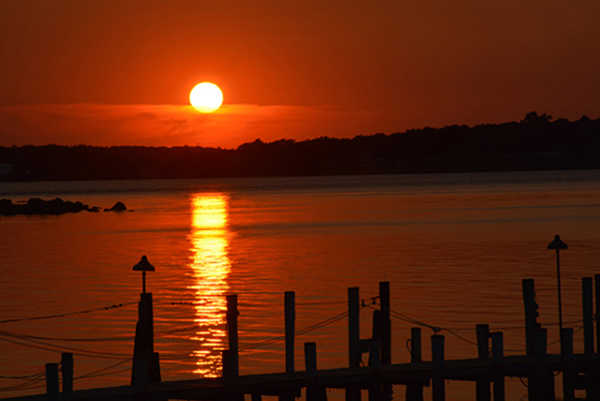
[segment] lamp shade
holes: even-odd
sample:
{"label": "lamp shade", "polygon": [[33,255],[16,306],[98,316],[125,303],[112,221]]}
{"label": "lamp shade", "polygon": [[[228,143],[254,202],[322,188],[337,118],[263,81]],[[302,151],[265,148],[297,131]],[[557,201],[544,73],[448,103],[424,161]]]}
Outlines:
{"label": "lamp shade", "polygon": [[556,235],[553,241],[548,245],[548,249],[560,250],[561,249],[568,249],[568,247],[566,243],[565,243],[561,240],[559,235]]}
{"label": "lamp shade", "polygon": [[144,255],[138,263],[133,267],[133,271],[155,271],[155,269],[153,265],[149,263],[146,256]]}

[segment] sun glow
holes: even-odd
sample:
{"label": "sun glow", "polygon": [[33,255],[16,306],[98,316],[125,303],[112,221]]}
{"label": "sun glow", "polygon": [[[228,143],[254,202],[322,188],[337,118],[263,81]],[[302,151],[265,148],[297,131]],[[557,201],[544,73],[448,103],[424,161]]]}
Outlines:
{"label": "sun glow", "polygon": [[209,113],[213,112],[219,108],[223,101],[223,96],[222,92],[218,86],[209,82],[202,82],[194,87],[190,93],[189,97],[191,105],[197,110],[203,113]]}
{"label": "sun glow", "polygon": [[194,321],[199,326],[192,340],[199,342],[192,355],[197,358],[195,372],[205,377],[216,377],[220,375],[222,365],[221,354],[226,347],[225,343],[226,337],[224,314],[226,310],[226,302],[225,295],[229,288],[227,279],[231,266],[228,256],[229,238],[227,206],[228,198],[221,194],[197,194],[192,197],[192,215],[190,239],[191,243],[192,259],[191,265],[194,284],[191,288],[195,293],[194,305],[196,310],[196,317]]}

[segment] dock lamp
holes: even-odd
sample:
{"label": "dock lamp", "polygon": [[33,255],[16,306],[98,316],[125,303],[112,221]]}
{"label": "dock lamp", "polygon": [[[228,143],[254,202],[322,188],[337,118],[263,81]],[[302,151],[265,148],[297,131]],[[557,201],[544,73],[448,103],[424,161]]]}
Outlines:
{"label": "dock lamp", "polygon": [[133,271],[142,271],[143,290],[143,294],[147,293],[146,292],[146,272],[149,271],[155,271],[155,269],[153,265],[149,263],[146,256],[144,255],[138,263],[133,267]]}
{"label": "dock lamp", "polygon": [[558,295],[559,320],[559,326],[562,340],[562,327],[563,329],[562,320],[562,316],[561,293],[560,268],[560,260],[559,253],[561,249],[568,249],[568,245],[561,240],[559,235],[556,235],[553,241],[548,245],[548,249],[556,250],[557,275]]}

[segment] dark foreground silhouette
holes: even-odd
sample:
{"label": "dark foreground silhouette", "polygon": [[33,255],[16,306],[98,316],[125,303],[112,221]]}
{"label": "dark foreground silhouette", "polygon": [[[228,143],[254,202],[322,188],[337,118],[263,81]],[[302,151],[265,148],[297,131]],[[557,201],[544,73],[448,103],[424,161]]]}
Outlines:
{"label": "dark foreground silhouette", "polygon": [[[62,198],[56,198],[48,201],[38,198],[30,198],[27,202],[13,203],[11,199],[0,199],[0,216],[29,215],[59,215],[69,213],[75,213],[83,211],[94,212],[98,212],[102,209],[96,206],[91,207],[81,202],[64,201]],[[127,211],[126,206],[121,202],[117,202],[112,208],[103,211]]]}
{"label": "dark foreground silhouette", "polygon": [[85,180],[234,177],[425,173],[583,169],[600,169],[600,119],[592,120],[584,116],[580,120],[572,122],[565,119],[552,120],[551,116],[530,112],[522,121],[499,124],[488,124],[471,127],[454,125],[436,129],[426,128],[388,135],[358,136],[352,139],[337,139],[325,137],[298,142],[284,139],[269,143],[259,140],[231,149],[196,147],[143,147],[121,146],[117,147],[65,146],[50,145],[44,146],[0,147],[0,180]]}

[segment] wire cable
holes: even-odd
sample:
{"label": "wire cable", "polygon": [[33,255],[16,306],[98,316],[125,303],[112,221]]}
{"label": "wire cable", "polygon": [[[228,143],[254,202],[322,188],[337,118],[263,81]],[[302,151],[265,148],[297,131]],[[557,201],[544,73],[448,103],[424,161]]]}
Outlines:
{"label": "wire cable", "polygon": [[129,358],[127,359],[119,362],[110,366],[81,376],[75,377],[72,379],[75,380],[82,379],[106,376],[124,371],[129,371],[130,369],[121,370],[117,372],[113,372],[108,374],[99,374],[101,373],[114,368],[121,365],[133,360],[133,358]]}
{"label": "wire cable", "polygon": [[[336,322],[344,318],[348,315],[348,312],[344,312],[339,314],[320,322],[297,331],[295,331],[294,336],[299,336],[314,331],[331,324]],[[285,335],[275,337],[239,348],[240,351],[244,351],[258,348],[275,343],[280,342],[285,340]]]}
{"label": "wire cable", "polygon": [[115,309],[139,303],[137,302],[129,302],[125,303],[92,309],[67,313],[51,315],[22,318],[10,319],[0,321],[0,323],[8,323],[26,321],[39,320],[48,319],[59,318],[81,314],[91,313],[93,312],[105,310]]}
{"label": "wire cable", "polygon": [[111,359],[121,359],[129,357],[128,355],[87,350],[80,349],[68,347],[60,347],[38,341],[32,340],[26,340],[40,345],[29,344],[5,338],[0,338],[0,341],[3,341],[28,347],[38,349],[54,352],[62,352],[67,351],[71,352],[76,355],[94,358]]}
{"label": "wire cable", "polygon": [[14,337],[26,340],[43,340],[48,341],[71,342],[98,342],[113,341],[130,340],[134,338],[134,335],[120,336],[109,337],[89,338],[66,338],[52,337],[36,336],[13,332],[5,331],[0,330],[0,336]]}

